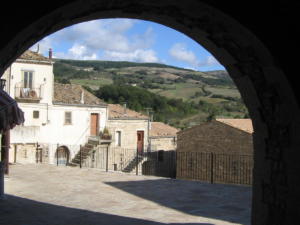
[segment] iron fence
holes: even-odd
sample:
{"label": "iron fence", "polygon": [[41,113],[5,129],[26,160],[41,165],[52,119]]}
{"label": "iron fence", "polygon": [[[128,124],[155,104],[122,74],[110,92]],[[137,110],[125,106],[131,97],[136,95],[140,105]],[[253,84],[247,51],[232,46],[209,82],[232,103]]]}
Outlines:
{"label": "iron fence", "polygon": [[[167,151],[161,150],[141,153],[134,149],[130,149],[117,147],[103,146],[98,146],[87,151],[81,151],[81,147],[76,145],[72,146],[66,145],[57,145],[56,150],[60,147],[64,147],[59,155],[55,155],[57,162],[57,166],[63,160],[71,162],[77,162],[76,165],[81,167],[96,168],[105,171],[116,171],[136,174],[137,175],[148,175],[184,179],[204,181],[212,183],[240,184],[245,185],[252,185],[253,156],[244,154],[211,153],[207,152],[176,152],[175,150]],[[67,148],[70,151],[62,151]],[[63,163],[65,164],[72,165],[72,163]]]}
{"label": "iron fence", "polygon": [[91,151],[88,156],[84,159],[82,159],[82,166],[84,167],[95,168],[107,171],[117,171],[136,174],[137,175],[149,175],[176,178],[176,156],[175,151],[163,151],[145,152],[141,153],[134,149],[128,149],[124,148],[99,146]]}
{"label": "iron fence", "polygon": [[246,185],[252,185],[253,155],[235,154],[216,153],[198,152],[177,152],[177,166],[176,170],[177,174],[177,178],[182,179],[187,179],[205,181],[212,183],[241,184]]}

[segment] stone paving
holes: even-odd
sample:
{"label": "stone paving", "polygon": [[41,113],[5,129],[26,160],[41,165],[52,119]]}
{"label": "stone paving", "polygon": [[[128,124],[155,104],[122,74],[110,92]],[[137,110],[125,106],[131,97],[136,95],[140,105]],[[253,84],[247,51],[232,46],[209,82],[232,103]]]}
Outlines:
{"label": "stone paving", "polygon": [[244,186],[216,184],[210,184],[197,181],[188,181],[148,176],[137,176],[128,174],[111,172],[107,173],[94,169],[83,169],[67,167],[58,167],[50,165],[13,165],[10,169],[10,175],[5,180],[6,200],[0,200],[0,225],[96,225],[100,224],[107,225],[113,224],[118,225],[161,225],[165,224],[204,225],[250,224],[251,188]]}

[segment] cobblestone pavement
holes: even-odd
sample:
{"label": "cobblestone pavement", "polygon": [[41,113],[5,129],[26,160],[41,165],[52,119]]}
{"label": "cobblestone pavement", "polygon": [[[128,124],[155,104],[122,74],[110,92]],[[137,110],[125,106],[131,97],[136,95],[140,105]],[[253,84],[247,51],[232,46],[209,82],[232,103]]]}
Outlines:
{"label": "cobblestone pavement", "polygon": [[113,224],[118,225],[141,225],[145,224],[154,225],[172,224],[201,225],[250,224],[251,188],[237,185],[210,184],[196,181],[188,181],[148,176],[138,176],[120,173],[107,173],[94,169],[83,169],[67,167],[58,167],[50,165],[12,165],[10,171],[10,175],[5,180],[6,200],[0,200],[0,225],[96,225],[100,224],[107,225]]}

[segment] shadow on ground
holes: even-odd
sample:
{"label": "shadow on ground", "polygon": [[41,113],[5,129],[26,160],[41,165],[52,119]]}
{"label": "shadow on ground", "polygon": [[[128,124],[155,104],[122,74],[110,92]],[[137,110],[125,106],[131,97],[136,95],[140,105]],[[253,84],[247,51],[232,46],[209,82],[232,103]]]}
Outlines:
{"label": "shadow on ground", "polygon": [[130,181],[110,182],[104,182],[107,184],[119,189],[167,207],[186,213],[197,216],[222,220],[224,221],[242,224],[250,224],[251,204],[251,187],[247,186],[216,184],[211,184],[202,182],[170,179],[161,179],[157,180]]}
{"label": "shadow on ground", "polygon": [[[49,204],[35,201],[10,195],[7,195],[7,200],[0,200],[0,225],[103,225],[151,225],[163,225],[166,223],[161,223],[157,222],[139,219],[113,215],[66,207]],[[209,223],[172,223],[172,225],[214,225]]]}

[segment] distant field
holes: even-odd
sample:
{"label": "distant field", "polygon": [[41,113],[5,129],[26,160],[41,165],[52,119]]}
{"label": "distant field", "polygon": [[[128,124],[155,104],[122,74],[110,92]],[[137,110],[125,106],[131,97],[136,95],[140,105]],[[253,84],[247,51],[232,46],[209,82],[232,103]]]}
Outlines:
{"label": "distant field", "polygon": [[198,100],[202,100],[206,102],[214,104],[219,103],[224,101],[228,101],[227,100],[220,98],[213,98],[201,96],[202,97],[198,97],[191,100],[197,103],[200,101]]}
{"label": "distant field", "polygon": [[168,90],[158,89],[149,90],[151,91],[166,97],[171,98],[180,98],[184,100],[188,100],[192,96],[198,91],[201,91],[201,87],[197,84],[191,83],[175,83],[177,84],[168,85],[164,85],[165,88]]}
{"label": "distant field", "polygon": [[208,88],[207,86],[207,90],[213,92],[211,93],[221,95],[225,96],[236,97],[241,97],[239,91],[236,89],[228,88],[219,86],[217,87],[213,87],[209,86]]}
{"label": "distant field", "polygon": [[[177,84],[167,85],[162,85],[168,90],[158,89],[151,89],[149,90],[153,92],[169,98],[181,98],[184,100],[191,100],[193,101],[202,99],[211,103],[217,103],[221,101],[224,101],[224,99],[219,98],[201,97],[200,97],[193,99],[190,98],[195,95],[195,93],[199,91],[201,92],[201,85],[194,83],[175,83]],[[218,86],[220,87],[215,87],[207,86],[206,90],[210,91],[213,95],[214,94],[233,97],[240,97],[240,92],[236,89],[232,89],[224,87]]]}
{"label": "distant field", "polygon": [[110,79],[106,78],[99,78],[95,80],[89,79],[72,79],[71,82],[72,83],[76,84],[89,86],[93,89],[97,89],[102,86],[111,84],[114,82]]}

